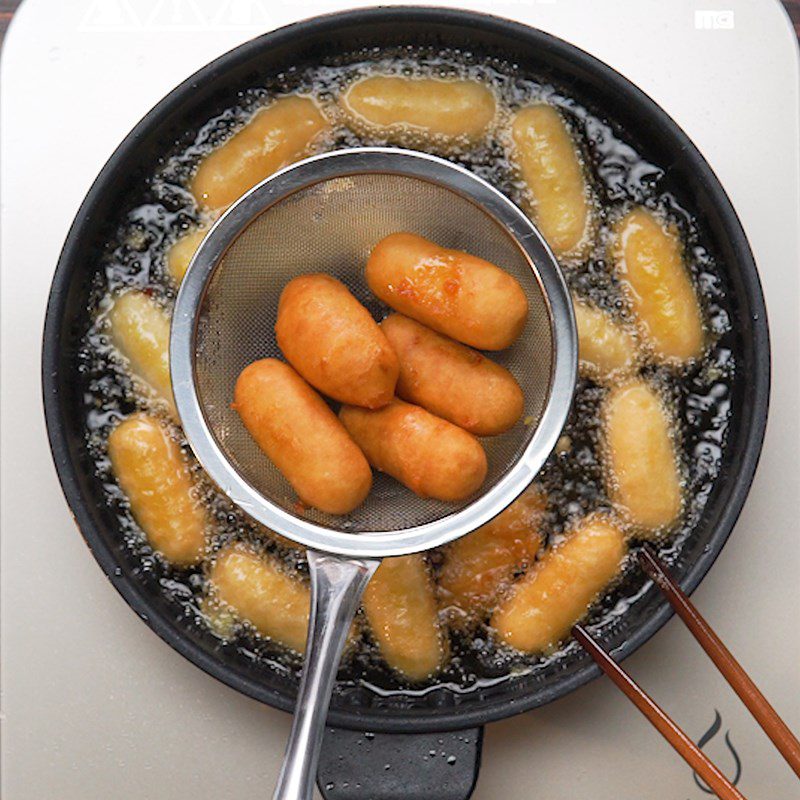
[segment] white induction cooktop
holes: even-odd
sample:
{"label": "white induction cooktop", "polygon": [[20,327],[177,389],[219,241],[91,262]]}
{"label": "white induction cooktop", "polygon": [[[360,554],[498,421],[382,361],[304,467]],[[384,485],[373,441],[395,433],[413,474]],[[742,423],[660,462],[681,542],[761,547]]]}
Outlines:
{"label": "white induction cooktop", "polygon": [[[368,3],[299,0],[24,0],[3,50],[0,78],[2,318],[2,485],[2,789],[2,800],[198,800],[270,796],[289,726],[289,716],[238,695],[186,662],[137,619],[105,579],[73,525],[48,453],[40,399],[39,368],[41,331],[48,288],[64,236],[86,190],[112,150],[141,116],[178,82],[214,57],[259,33],[304,17]],[[751,496],[728,545],[694,599],[792,727],[800,729],[799,537],[797,524],[800,495],[800,290],[800,98],[797,42],[778,0],[467,0],[453,4],[522,20],[573,42],[621,71],[657,100],[691,136],[717,172],[741,217],[760,268],[769,311],[774,363],[773,400],[764,452]],[[602,679],[543,709],[487,727],[477,800],[589,798],[596,800],[700,800],[707,797],[685,765],[610,684]],[[797,781],[680,624],[673,621],[625,665],[696,740],[721,716],[721,728],[705,747],[724,771],[734,771],[725,733],[742,760],[740,787],[747,797],[786,800],[800,796]]]}

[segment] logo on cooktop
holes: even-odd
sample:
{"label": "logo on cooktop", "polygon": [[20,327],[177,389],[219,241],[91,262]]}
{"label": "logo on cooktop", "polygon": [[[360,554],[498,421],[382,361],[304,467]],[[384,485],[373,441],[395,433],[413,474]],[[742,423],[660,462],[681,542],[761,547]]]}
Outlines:
{"label": "logo on cooktop", "polygon": [[[139,31],[154,32],[200,32],[214,30],[262,29],[272,25],[274,15],[270,10],[270,0],[84,0],[85,9],[78,27],[81,32],[103,32],[107,33]],[[295,0],[293,5],[306,6],[310,0]]]}
{"label": "logo on cooktop", "polygon": [[735,25],[734,10],[699,9],[695,10],[694,21],[694,25],[697,30],[729,30],[734,29]]}
{"label": "logo on cooktop", "polygon": [[[741,777],[742,769],[741,761],[730,737],[730,731],[726,730],[723,738],[725,749],[729,755],[728,762],[724,761],[720,757],[715,755],[712,759],[718,768],[726,774],[733,785],[737,785]],[[697,742],[698,748],[703,749],[719,735],[722,727],[722,718],[720,712],[715,708],[715,718],[711,725]],[[715,794],[696,773],[693,774],[694,780],[700,790],[709,795]],[[729,768],[732,763],[733,769],[732,774]],[[720,753],[720,748],[716,747],[716,752]]]}

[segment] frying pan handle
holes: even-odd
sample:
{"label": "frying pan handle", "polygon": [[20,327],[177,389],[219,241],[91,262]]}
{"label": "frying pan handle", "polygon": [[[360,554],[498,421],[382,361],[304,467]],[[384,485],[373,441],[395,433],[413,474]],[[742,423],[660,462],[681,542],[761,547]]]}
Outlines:
{"label": "frying pan handle", "polygon": [[444,733],[408,734],[380,733],[375,734],[332,728],[326,728],[317,777],[318,787],[325,800],[431,800],[468,800],[474,790],[480,767],[483,727]]}
{"label": "frying pan handle", "polygon": [[343,648],[365,585],[379,564],[378,560],[362,559],[346,559],[309,550],[308,559],[311,581],[311,609],[306,656],[293,722],[273,800],[312,800],[313,787],[331,692]]}

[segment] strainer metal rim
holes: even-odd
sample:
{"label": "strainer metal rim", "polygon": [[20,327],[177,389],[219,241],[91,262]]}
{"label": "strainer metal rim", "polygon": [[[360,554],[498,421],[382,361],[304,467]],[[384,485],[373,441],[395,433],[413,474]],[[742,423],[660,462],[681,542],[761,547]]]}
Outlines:
{"label": "strainer metal rim", "polygon": [[[214,482],[238,506],[258,522],[300,544],[316,550],[354,558],[377,558],[397,556],[439,547],[482,526],[514,501],[532,482],[557,443],[571,406],[577,374],[577,331],[569,292],[556,258],[531,220],[507,197],[478,176],[463,167],[427,153],[384,147],[364,147],[339,150],[310,157],[274,173],[236,201],[211,227],[191,261],[180,288],[173,313],[170,340],[170,368],[174,398],[184,432],[197,459]],[[519,459],[497,483],[463,509],[428,523],[400,530],[357,533],[340,532],[300,518],[267,499],[238,472],[223,452],[203,413],[195,378],[194,358],[196,325],[207,287],[226,250],[256,217],[289,195],[323,181],[365,173],[403,175],[440,185],[475,203],[511,234],[527,259],[549,307],[553,348],[550,392],[539,423]]]}

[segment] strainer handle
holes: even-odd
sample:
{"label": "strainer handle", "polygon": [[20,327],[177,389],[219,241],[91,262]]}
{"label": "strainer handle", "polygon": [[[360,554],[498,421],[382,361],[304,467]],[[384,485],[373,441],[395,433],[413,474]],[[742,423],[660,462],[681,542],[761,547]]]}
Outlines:
{"label": "strainer handle", "polygon": [[330,698],[342,651],[364,588],[379,564],[377,559],[348,559],[309,550],[308,559],[311,581],[311,610],[305,662],[291,730],[273,800],[311,800]]}

